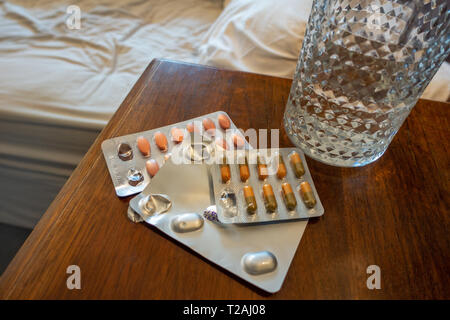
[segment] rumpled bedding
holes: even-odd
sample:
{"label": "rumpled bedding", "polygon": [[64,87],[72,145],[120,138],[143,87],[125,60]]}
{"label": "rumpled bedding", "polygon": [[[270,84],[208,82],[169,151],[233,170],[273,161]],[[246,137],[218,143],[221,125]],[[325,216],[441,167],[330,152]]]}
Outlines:
{"label": "rumpled bedding", "polygon": [[[153,58],[166,58],[191,62],[197,62],[196,47],[203,35],[220,14],[222,7],[221,1],[199,0],[80,0],[24,0],[0,1],[0,222],[30,228],[34,226],[100,131],[118,107],[140,75]],[[68,5],[78,5],[81,10],[81,30],[69,30],[66,25]]]}

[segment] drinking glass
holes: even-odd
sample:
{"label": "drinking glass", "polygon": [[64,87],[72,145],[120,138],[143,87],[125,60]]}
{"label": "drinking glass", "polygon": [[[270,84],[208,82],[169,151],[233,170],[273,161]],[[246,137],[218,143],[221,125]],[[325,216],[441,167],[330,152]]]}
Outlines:
{"label": "drinking glass", "polygon": [[314,0],[302,49],[299,58],[284,116],[284,126],[291,141],[311,157],[327,164],[345,167],[363,166],[376,160],[383,154],[422,93],[449,53],[450,37],[450,0],[423,1],[403,0],[348,1],[344,0]]}

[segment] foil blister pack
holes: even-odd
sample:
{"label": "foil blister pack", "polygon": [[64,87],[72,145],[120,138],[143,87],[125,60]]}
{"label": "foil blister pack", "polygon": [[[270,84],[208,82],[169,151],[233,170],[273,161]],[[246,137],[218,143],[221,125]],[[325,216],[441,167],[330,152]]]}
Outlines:
{"label": "foil blister pack", "polygon": [[134,218],[136,222],[143,221],[157,228],[172,238],[192,249],[202,256],[255,286],[272,293],[277,292],[281,287],[308,221],[294,221],[282,224],[263,224],[253,225],[223,224],[217,218],[212,181],[211,170],[213,165],[204,164],[176,164],[169,160],[163,169],[152,180],[142,193],[131,199],[127,215]]}
{"label": "foil blister pack", "polygon": [[297,148],[281,148],[279,149],[260,149],[227,151],[223,153],[223,158],[221,162],[212,166],[211,171],[213,183],[215,201],[217,208],[218,219],[223,223],[271,223],[289,220],[304,219],[320,216],[325,213],[316,190],[303,153]]}
{"label": "foil blister pack", "polygon": [[169,158],[179,162],[189,158],[195,162],[203,159],[215,150],[217,145],[222,149],[241,148],[248,148],[248,144],[227,114],[223,110],[163,127],[105,140],[102,144],[102,149],[107,166],[115,188],[116,193],[120,198],[141,192]]}

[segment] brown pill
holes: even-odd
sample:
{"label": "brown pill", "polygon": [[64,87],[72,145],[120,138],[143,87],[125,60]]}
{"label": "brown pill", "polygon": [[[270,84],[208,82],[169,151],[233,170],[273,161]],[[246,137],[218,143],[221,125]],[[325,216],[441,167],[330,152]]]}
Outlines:
{"label": "brown pill", "polygon": [[308,208],[313,208],[316,204],[316,200],[313,192],[309,183],[305,181],[300,184],[300,193],[303,201]]}
{"label": "brown pill", "polygon": [[282,189],[286,206],[288,210],[292,210],[296,207],[297,203],[296,199],[290,184],[286,182],[282,184]]}
{"label": "brown pill", "polygon": [[214,136],[215,134],[215,130],[216,128],[214,123],[212,119],[208,118],[204,118],[202,122],[205,130],[207,133]]}
{"label": "brown pill", "polygon": [[297,178],[299,178],[304,175],[305,171],[302,161],[299,154],[297,152],[293,152],[290,157],[290,159],[291,165]]}
{"label": "brown pill", "polygon": [[253,190],[251,186],[244,186],[243,190],[247,208],[247,212],[250,214],[256,213],[255,212],[257,208],[256,200],[254,195]]}
{"label": "brown pill", "polygon": [[162,152],[166,152],[168,149],[168,142],[166,136],[161,132],[159,131],[154,134],[154,138],[155,142],[158,147]]}
{"label": "brown pill", "polygon": [[224,163],[220,164],[220,169],[222,181],[222,183],[227,183],[231,178],[231,174],[229,165],[227,162],[225,157],[224,156],[223,162]]}
{"label": "brown pill", "polygon": [[273,190],[270,184],[264,184],[263,187],[263,193],[265,201],[266,209],[270,212],[276,211],[277,205],[276,199],[274,195]]}
{"label": "brown pill", "polygon": [[186,125],[186,129],[187,129],[189,133],[197,132],[201,132],[200,131],[196,125],[192,122]]}
{"label": "brown pill", "polygon": [[235,146],[237,149],[241,149],[243,148],[245,144],[245,140],[240,135],[234,134],[233,133],[232,138],[233,142]]}
{"label": "brown pill", "polygon": [[229,118],[225,115],[223,114],[219,114],[218,117],[218,122],[221,128],[225,130],[230,128],[230,122]]}
{"label": "brown pill", "polygon": [[221,138],[217,138],[215,141],[216,145],[217,145],[222,148],[226,150],[230,149],[229,148],[227,143],[225,139]]}
{"label": "brown pill", "polygon": [[142,136],[141,136],[137,138],[137,146],[142,155],[146,157],[149,156],[150,156],[150,150],[151,152],[150,145],[150,144],[148,140]]}
{"label": "brown pill", "polygon": [[181,143],[183,141],[184,137],[184,133],[182,129],[174,127],[171,130],[172,141],[176,143]]}
{"label": "brown pill", "polygon": [[239,164],[240,178],[242,182],[244,182],[248,180],[250,176],[250,175],[247,158],[245,156],[245,163],[241,164]]}
{"label": "brown pill", "polygon": [[283,179],[286,175],[287,172],[286,169],[284,161],[281,155],[279,155],[279,162],[277,172],[277,176],[279,179]]}
{"label": "brown pill", "polygon": [[146,169],[150,177],[154,177],[158,171],[159,170],[159,166],[155,159],[151,159],[146,162]]}
{"label": "brown pill", "polygon": [[258,176],[259,180],[265,180],[268,176],[268,172],[267,165],[262,162],[259,156],[257,158],[257,166]]}

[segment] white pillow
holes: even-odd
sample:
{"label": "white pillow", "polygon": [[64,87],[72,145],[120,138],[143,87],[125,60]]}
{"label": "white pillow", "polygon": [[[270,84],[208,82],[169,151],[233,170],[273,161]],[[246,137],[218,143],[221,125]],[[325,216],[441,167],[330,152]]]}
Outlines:
{"label": "white pillow", "polygon": [[272,75],[282,77],[292,78],[294,73],[303,38],[312,4],[312,0],[232,0],[225,4],[225,8],[206,34],[199,47],[199,63],[230,69]]}
{"label": "white pillow", "polygon": [[[199,63],[228,69],[237,70],[289,78],[293,78],[313,0],[224,0],[225,7],[218,19],[214,22],[202,40],[199,49]],[[423,94],[422,98],[444,101],[450,98],[450,64],[444,63]]]}

